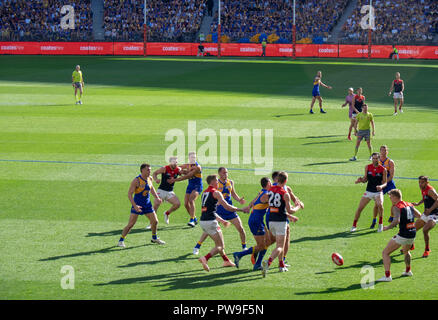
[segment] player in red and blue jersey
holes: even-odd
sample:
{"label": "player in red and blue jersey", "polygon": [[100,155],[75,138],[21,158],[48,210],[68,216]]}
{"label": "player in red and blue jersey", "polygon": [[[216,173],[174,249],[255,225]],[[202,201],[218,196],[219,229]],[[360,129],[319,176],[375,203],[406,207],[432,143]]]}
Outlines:
{"label": "player in red and blue jersey", "polygon": [[316,77],[315,77],[313,82],[312,97],[312,101],[310,107],[310,114],[313,114],[313,107],[316,100],[320,101],[319,102],[320,112],[323,113],[327,113],[323,110],[322,103],[323,100],[320,94],[320,86],[322,86],[329,89],[332,89],[332,87],[325,84],[321,81],[322,77],[322,72],[318,70]]}
{"label": "player in red and blue jersey", "polygon": [[269,197],[268,192],[272,185],[268,177],[261,178],[261,184],[262,188],[255,199],[245,208],[248,212],[252,207],[252,212],[248,220],[249,227],[256,241],[256,245],[248,249],[238,252],[234,252],[233,254],[236,267],[239,267],[239,262],[242,257],[251,254],[258,254],[257,260],[254,265],[254,270],[261,270],[261,263],[266,252],[266,244],[267,242],[265,229],[264,218],[269,206],[268,201]]}
{"label": "player in red and blue jersey", "polygon": [[394,189],[388,192],[388,193],[392,203],[392,210],[394,218],[391,224],[383,228],[383,232],[389,230],[399,225],[399,232],[388,243],[382,253],[383,262],[385,271],[385,276],[376,281],[392,282],[391,272],[390,271],[391,259],[390,254],[402,246],[402,251],[405,257],[404,259],[406,266],[406,270],[402,274],[402,276],[412,276],[413,274],[411,270],[411,255],[409,251],[415,240],[416,235],[415,218],[419,218],[421,215],[419,211],[414,208],[413,204],[403,201],[401,191],[397,189]]}
{"label": "player in red and blue jersey", "polygon": [[186,191],[184,202],[185,207],[190,216],[190,220],[187,224],[191,227],[195,227],[199,220],[196,217],[196,211],[195,202],[198,197],[202,192],[203,188],[202,179],[202,168],[196,160],[196,152],[189,152],[189,163],[180,166],[184,175],[175,179],[171,178],[169,181],[173,182],[177,182],[182,181],[188,179],[188,185]]}
{"label": "player in red and blue jersey", "polygon": [[159,244],[163,244],[166,243],[158,238],[157,231],[158,220],[154,209],[150,200],[150,194],[153,195],[157,203],[161,203],[161,199],[154,189],[150,175],[150,164],[142,164],[140,167],[140,172],[141,174],[134,178],[130,185],[128,193],[128,197],[132,205],[131,212],[128,224],[123,230],[118,246],[125,247],[124,241],[127,235],[135,224],[139,215],[145,215],[150,221],[152,233],[152,238],[151,242]]}

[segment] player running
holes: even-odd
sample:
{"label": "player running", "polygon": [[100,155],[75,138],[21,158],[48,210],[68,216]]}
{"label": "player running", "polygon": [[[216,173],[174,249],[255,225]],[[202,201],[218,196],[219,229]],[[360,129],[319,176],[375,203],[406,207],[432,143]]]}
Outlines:
{"label": "player running", "polygon": [[[268,270],[274,259],[282,254],[285,243],[287,228],[287,222],[288,218],[293,222],[299,221],[297,217],[292,214],[303,208],[300,204],[292,208],[290,202],[291,199],[289,193],[284,188],[287,182],[288,176],[286,172],[280,172],[278,176],[278,183],[276,186],[272,186],[268,192],[269,198],[269,208],[270,212],[269,217],[269,232],[275,237],[276,247],[272,252],[268,260],[264,260],[262,263],[262,276],[265,277]],[[279,267],[280,272],[288,271],[281,259]]]}
{"label": "player running", "polygon": [[237,268],[239,268],[239,263],[240,259],[247,255],[252,254],[250,255],[258,254],[258,258],[254,265],[254,270],[259,270],[261,267],[261,262],[266,251],[267,243],[264,220],[264,218],[269,206],[268,202],[269,198],[268,192],[272,185],[268,177],[263,177],[261,180],[262,189],[249,205],[244,210],[249,212],[251,207],[253,210],[247,222],[256,242],[257,245],[239,252],[233,252],[234,262]]}
{"label": "player running", "polygon": [[350,125],[348,135],[348,139],[351,140],[351,134],[353,127],[355,130],[354,134],[356,135],[355,120],[357,113],[355,110],[353,101],[355,96],[353,88],[349,88],[348,91],[348,95],[346,96],[345,103],[341,106],[342,108],[349,104],[349,113]]}
{"label": "player running", "polygon": [[413,204],[403,201],[401,191],[397,189],[394,189],[388,192],[390,198],[393,206],[391,210],[393,213],[394,219],[390,225],[383,228],[383,232],[394,228],[398,223],[399,227],[399,232],[388,243],[382,254],[385,272],[385,276],[376,281],[391,282],[392,278],[390,270],[391,261],[390,254],[401,247],[404,255],[404,259],[406,266],[406,270],[402,274],[402,276],[412,276],[413,274],[411,270],[411,255],[409,251],[414,242],[416,235],[416,229],[414,221],[415,217],[420,217],[421,215],[419,211],[414,208]]}
{"label": "player running", "polygon": [[383,224],[381,223],[383,220],[383,194],[382,190],[387,186],[387,171],[383,166],[379,164],[379,153],[372,153],[372,164],[367,165],[365,168],[365,173],[363,177],[359,177],[354,183],[367,183],[366,191],[362,197],[355,215],[354,221],[350,231],[354,233],[357,229],[357,223],[363,210],[370,201],[374,200],[378,209],[379,221],[378,232],[383,232]]}
{"label": "player running", "polygon": [[[390,190],[397,189],[393,179],[395,172],[395,164],[393,160],[388,157],[388,148],[385,144],[380,147],[379,164],[382,165],[387,171],[387,186],[383,190],[383,194],[387,194]],[[374,228],[377,221],[378,207],[379,206],[375,205],[373,211],[373,221],[370,227],[370,230]],[[392,210],[391,211],[391,215],[388,221],[391,223],[393,219]],[[378,224],[383,224],[380,220]],[[383,202],[382,205],[383,207]]]}
{"label": "player running", "polygon": [[[74,93],[76,102],[76,106],[78,104],[82,105],[82,99],[84,84],[82,72],[79,65],[78,64],[72,74],[72,85],[75,89]],[[79,91],[79,97],[78,94],[78,89]]]}
{"label": "player running", "polygon": [[421,219],[416,220],[415,225],[417,231],[423,228],[423,232],[425,244],[425,250],[422,257],[427,258],[431,252],[429,244],[430,240],[429,231],[434,228],[438,220],[438,195],[435,189],[430,185],[428,181],[428,177],[424,176],[419,176],[419,186],[422,193],[422,199],[420,202],[412,204],[415,206],[418,206],[424,202],[424,212],[421,216]]}
{"label": "player running", "polygon": [[325,84],[321,81],[322,77],[322,72],[318,71],[313,83],[313,87],[312,94],[313,98],[310,107],[310,114],[314,114],[313,109],[314,104],[317,99],[319,102],[320,112],[323,113],[327,113],[323,110],[322,103],[323,100],[320,94],[320,86],[322,86],[329,89],[332,89],[332,87]]}
{"label": "player running", "polygon": [[194,227],[198,222],[196,215],[195,201],[202,192],[203,188],[202,181],[202,168],[196,160],[196,152],[190,152],[188,156],[189,158],[189,163],[181,165],[182,172],[186,174],[175,179],[171,178],[168,181],[173,183],[189,179],[184,201],[184,205],[190,217],[190,221],[188,223],[189,227]]}
{"label": "player running", "polygon": [[348,160],[353,161],[357,161],[357,154],[362,140],[364,139],[366,140],[370,155],[371,159],[372,149],[371,141],[370,126],[372,129],[372,136],[376,135],[375,134],[375,125],[374,121],[373,114],[368,112],[368,108],[367,104],[363,104],[362,108],[362,112],[356,116],[356,124],[358,129],[357,134],[357,142],[355,148],[355,152],[353,157]]}
{"label": "player running", "polygon": [[203,231],[203,236],[205,234],[211,237],[215,244],[215,247],[205,256],[198,259],[198,260],[203,266],[204,270],[209,271],[208,260],[215,255],[219,253],[224,261],[223,267],[233,267],[236,265],[229,260],[225,253],[225,248],[223,235],[219,225],[218,221],[227,226],[231,223],[224,220],[217,214],[216,209],[219,204],[230,212],[243,211],[243,209],[238,208],[228,204],[228,203],[224,198],[222,193],[218,189],[218,179],[216,175],[209,175],[206,180],[209,186],[202,194],[202,212],[200,220],[200,225]]}
{"label": "player running", "polygon": [[[176,194],[173,191],[174,186],[174,182],[172,182],[171,178],[175,179],[182,174],[181,169],[177,164],[177,157],[169,157],[169,165],[164,166],[160,168],[153,173],[153,179],[159,186],[157,190],[157,193],[162,200],[168,202],[172,205],[171,208],[164,212],[164,220],[166,224],[169,224],[169,215],[180,207],[180,201]],[[154,201],[154,209],[156,213],[162,202]],[[157,174],[161,174],[161,180],[157,178]]]}
{"label": "player running", "polygon": [[140,167],[140,172],[141,174],[134,178],[130,185],[128,193],[128,197],[132,205],[129,221],[123,230],[121,237],[118,243],[118,247],[125,247],[124,240],[137,221],[139,215],[145,215],[150,220],[152,232],[152,243],[160,244],[164,244],[166,243],[158,238],[157,231],[158,220],[154,209],[150,200],[150,193],[154,196],[156,204],[162,201],[153,186],[150,174],[150,164],[142,164]]}
{"label": "player running", "polygon": [[400,73],[396,72],[395,76],[395,80],[393,80],[388,96],[389,94],[389,97],[394,89],[393,101],[394,99],[394,116],[397,116],[397,107],[399,104],[399,109],[400,113],[403,113],[402,107],[404,102],[404,99],[403,92],[405,88],[404,86],[404,82],[400,77]]}

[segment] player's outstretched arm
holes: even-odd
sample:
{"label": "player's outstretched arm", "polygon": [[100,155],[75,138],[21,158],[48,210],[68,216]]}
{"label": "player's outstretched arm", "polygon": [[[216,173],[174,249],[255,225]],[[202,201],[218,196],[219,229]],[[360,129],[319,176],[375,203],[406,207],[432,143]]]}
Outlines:
{"label": "player's outstretched arm", "polygon": [[162,167],[160,168],[155,171],[154,171],[152,176],[154,181],[158,184],[162,181],[156,177],[158,176],[156,175],[161,174],[165,172],[165,167]]}
{"label": "player's outstretched arm", "polygon": [[243,212],[243,209],[239,208],[238,208],[227,203],[223,197],[223,195],[221,192],[217,191],[215,191],[213,195],[218,201],[218,204],[222,205],[227,211],[238,212]]}

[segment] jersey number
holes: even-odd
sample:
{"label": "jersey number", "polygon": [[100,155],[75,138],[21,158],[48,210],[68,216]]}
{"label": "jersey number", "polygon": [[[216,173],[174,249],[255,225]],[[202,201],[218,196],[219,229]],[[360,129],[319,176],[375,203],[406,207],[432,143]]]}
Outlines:
{"label": "jersey number", "polygon": [[208,192],[204,192],[202,195],[202,207],[205,207],[206,206],[206,202],[209,194],[211,193]]}
{"label": "jersey number", "polygon": [[281,205],[281,194],[277,193],[275,193],[269,192],[270,197],[269,198],[269,206],[274,207],[275,207],[279,208]]}

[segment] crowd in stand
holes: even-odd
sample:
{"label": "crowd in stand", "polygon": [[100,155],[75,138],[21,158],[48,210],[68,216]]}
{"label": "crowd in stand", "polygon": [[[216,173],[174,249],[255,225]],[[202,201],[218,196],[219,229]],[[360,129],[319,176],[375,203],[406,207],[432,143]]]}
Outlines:
{"label": "crowd in stand", "polygon": [[[373,4],[375,20],[375,27],[373,31],[373,43],[378,44],[386,44],[390,43],[405,44],[426,43],[431,41],[438,32],[438,0],[374,0]],[[362,6],[370,4],[368,0],[359,0],[358,5],[351,16],[347,20],[343,27],[343,42],[348,43],[366,43],[368,40],[368,31],[362,28],[361,21],[366,13],[360,13]]]}
{"label": "crowd in stand", "polygon": [[[255,34],[275,34],[281,38],[291,40],[293,20],[293,0],[222,0],[221,27],[221,33],[231,38],[232,41],[240,41],[238,39],[249,38]],[[348,3],[348,0],[333,1],[331,0],[305,0],[296,2],[296,21],[297,39],[319,37],[328,37],[331,30],[334,26]],[[217,14],[211,27],[211,33],[217,32]]]}
{"label": "crowd in stand", "polygon": [[[149,41],[193,41],[200,27],[203,16],[206,10],[206,0],[162,0],[160,1],[147,1],[147,37]],[[143,1],[129,0],[104,0],[104,18],[105,40],[120,40],[141,41],[143,38],[143,24],[144,18]]]}
{"label": "crowd in stand", "polygon": [[19,0],[0,0],[0,39],[4,41],[26,41],[30,40],[43,41],[57,41],[61,40],[68,41],[85,41],[92,40],[92,19],[91,0],[69,0],[68,4],[74,8],[75,19],[75,24],[74,29],[63,29],[61,26],[61,18],[67,14],[61,14],[61,8],[65,3],[54,0],[35,0],[31,1]]}

